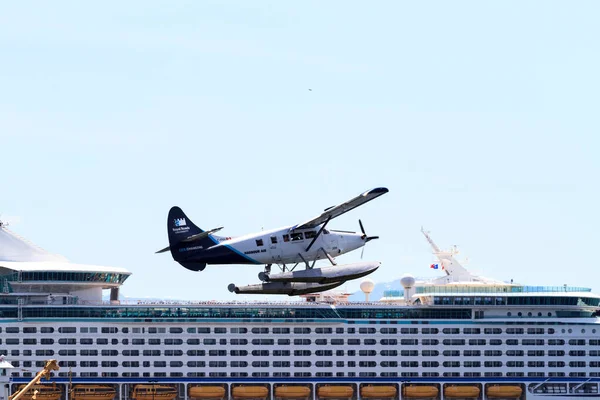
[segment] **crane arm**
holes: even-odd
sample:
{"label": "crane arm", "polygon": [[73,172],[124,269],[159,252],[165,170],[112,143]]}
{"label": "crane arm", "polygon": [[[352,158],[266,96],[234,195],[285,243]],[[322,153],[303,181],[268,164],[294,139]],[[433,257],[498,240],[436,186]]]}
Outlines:
{"label": "crane arm", "polygon": [[41,371],[36,374],[36,375],[25,387],[9,396],[8,400],[17,400],[20,398],[30,390],[32,386],[39,383],[43,377],[49,380],[51,371],[58,371],[59,367],[56,359],[52,359],[46,361],[45,365]]}

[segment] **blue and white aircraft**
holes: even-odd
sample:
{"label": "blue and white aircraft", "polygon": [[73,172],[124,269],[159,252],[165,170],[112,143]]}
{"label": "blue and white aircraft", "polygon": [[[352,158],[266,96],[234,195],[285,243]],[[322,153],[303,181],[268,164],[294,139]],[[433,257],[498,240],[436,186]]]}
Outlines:
{"label": "blue and white aircraft", "polygon": [[[259,274],[259,278],[266,282],[270,281],[271,266],[276,263],[283,272],[293,271],[298,264],[303,263],[307,270],[312,270],[317,260],[328,259],[333,266],[337,266],[334,257],[360,248],[379,236],[368,236],[360,220],[361,233],[325,229],[329,222],[333,219],[388,192],[387,188],[380,187],[367,191],[352,199],[343,203],[326,209],[319,216],[298,224],[281,228],[253,233],[238,237],[227,237],[214,235],[223,228],[221,227],[205,231],[196,226],[177,205],[171,208],[168,215],[167,225],[169,246],[156,253],[170,251],[174,260],[191,271],[202,271],[209,264],[246,264],[265,265],[264,273]],[[368,265],[369,274],[379,267],[379,262],[373,270],[374,263],[363,263]],[[322,268],[328,272],[343,269],[341,265],[339,268]],[[354,279],[360,276],[352,276],[347,279]],[[308,282],[305,277],[300,279],[304,282]]]}

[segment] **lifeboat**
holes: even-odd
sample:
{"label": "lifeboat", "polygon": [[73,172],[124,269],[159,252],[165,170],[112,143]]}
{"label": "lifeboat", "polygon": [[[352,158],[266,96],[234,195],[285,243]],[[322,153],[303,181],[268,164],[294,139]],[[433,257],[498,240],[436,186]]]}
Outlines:
{"label": "lifeboat", "polygon": [[116,393],[116,389],[114,387],[106,385],[75,385],[71,391],[70,398],[74,400],[111,400],[115,397]]}
{"label": "lifeboat", "polygon": [[376,386],[368,385],[360,387],[360,392],[361,398],[371,399],[392,398],[396,397],[397,391],[396,386],[390,385],[386,385]]}
{"label": "lifeboat", "polygon": [[326,385],[320,386],[317,390],[317,394],[319,398],[328,399],[349,399],[353,397],[354,391],[353,387],[345,385]]}
{"label": "lifeboat", "polygon": [[190,388],[188,393],[189,397],[193,398],[202,399],[223,399],[225,396],[225,388],[221,386],[210,386],[194,386]]}
{"label": "lifeboat", "polygon": [[[36,400],[57,400],[61,398],[62,394],[62,389],[55,385],[45,385],[39,384],[31,387],[21,398],[27,400],[32,400],[34,395]],[[23,384],[18,387],[18,391],[22,389],[27,385]]]}
{"label": "lifeboat", "polygon": [[253,386],[247,385],[249,386],[243,385],[245,386],[237,386],[232,389],[232,396],[235,400],[242,399],[264,399],[268,396],[269,392],[268,388],[264,386]]}
{"label": "lifeboat", "polygon": [[276,399],[308,399],[311,394],[311,389],[306,386],[289,386],[284,385],[280,386],[277,386],[274,391],[274,395]]}
{"label": "lifeboat", "polygon": [[175,387],[168,385],[137,384],[134,388],[132,393],[131,398],[135,400],[174,400],[177,396],[177,391]]}
{"label": "lifeboat", "polygon": [[478,398],[480,394],[481,390],[478,386],[470,386],[466,385],[456,386],[448,386],[444,388],[444,396],[448,398]]}
{"label": "lifeboat", "polygon": [[403,397],[410,398],[417,398],[421,399],[430,398],[435,398],[439,395],[439,390],[436,386],[428,385],[419,385],[421,386],[413,385],[409,385],[407,386],[403,386]]}
{"label": "lifeboat", "polygon": [[521,397],[523,391],[521,387],[517,385],[495,385],[491,386],[487,386],[486,393],[487,397],[492,398],[517,398]]}

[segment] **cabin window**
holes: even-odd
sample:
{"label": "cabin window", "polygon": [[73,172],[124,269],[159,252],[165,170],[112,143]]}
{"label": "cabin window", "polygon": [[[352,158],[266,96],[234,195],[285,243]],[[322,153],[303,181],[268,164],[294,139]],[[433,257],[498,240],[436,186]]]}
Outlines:
{"label": "cabin window", "polygon": [[277,242],[277,237],[275,236],[271,236],[270,239],[272,244],[277,244],[278,240]]}
{"label": "cabin window", "polygon": [[286,235],[283,235],[283,241],[285,242],[289,242],[290,238],[288,234],[284,234]]}
{"label": "cabin window", "polygon": [[307,239],[311,239],[315,237],[316,237],[316,232],[314,231],[308,231],[310,232],[305,232],[305,238]]}
{"label": "cabin window", "polygon": [[303,240],[303,236],[302,232],[298,232],[296,233],[292,233],[291,236],[291,240],[294,241],[298,241]]}
{"label": "cabin window", "polygon": [[258,247],[263,246],[263,239],[257,239],[256,242],[256,244]]}

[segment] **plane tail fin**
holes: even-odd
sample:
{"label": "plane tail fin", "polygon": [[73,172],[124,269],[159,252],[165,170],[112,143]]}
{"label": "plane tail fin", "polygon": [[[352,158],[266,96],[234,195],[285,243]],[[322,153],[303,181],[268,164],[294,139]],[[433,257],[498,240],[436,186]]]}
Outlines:
{"label": "plane tail fin", "polygon": [[194,260],[194,254],[199,250],[207,248],[215,244],[215,243],[209,235],[221,229],[221,228],[214,229],[206,232],[194,224],[179,207],[175,206],[169,210],[167,223],[167,227],[169,242],[169,247],[159,250],[157,253],[165,252],[170,250],[174,260],[189,270],[197,271],[201,271],[206,267],[206,263]]}

